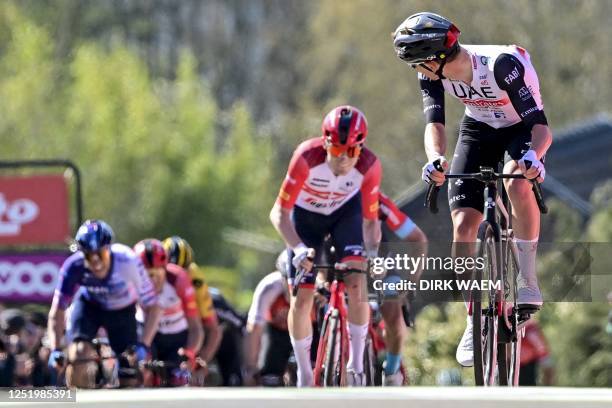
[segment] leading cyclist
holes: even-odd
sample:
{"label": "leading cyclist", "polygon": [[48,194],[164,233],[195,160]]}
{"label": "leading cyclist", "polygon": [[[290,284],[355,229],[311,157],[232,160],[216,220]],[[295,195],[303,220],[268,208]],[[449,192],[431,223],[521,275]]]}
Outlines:
{"label": "leading cyclist", "polygon": [[[394,32],[394,45],[397,56],[417,70],[427,122],[424,139],[428,162],[423,168],[423,180],[443,185],[448,164],[445,158],[446,148],[444,91],[458,99],[466,106],[452,163],[451,172],[456,173],[478,172],[480,166],[496,167],[506,151],[510,158],[504,165],[503,173],[522,173],[527,178],[543,181],[545,176],[543,158],[552,141],[552,137],[543,108],[537,75],[526,50],[516,45],[459,45],[460,30],[446,18],[430,12],[421,12],[408,17]],[[504,181],[512,206],[512,223],[519,252],[519,305],[537,309],[543,304],[536,276],[535,262],[540,223],[540,214],[528,180],[512,179]],[[453,256],[473,256],[478,227],[482,219],[483,184],[474,180],[458,180],[449,185],[448,194],[453,224]],[[457,361],[464,366],[473,365],[472,324],[470,318],[456,353]],[[439,160],[444,171],[438,171],[434,164]]]}
{"label": "leading cyclist", "polygon": [[[68,349],[69,365],[66,372],[66,379],[69,385],[83,387],[91,387],[95,382],[85,364],[78,362],[91,361],[96,354],[92,341],[96,336],[100,327],[105,327],[112,350],[119,356],[130,347],[135,346],[137,358],[141,360],[146,357],[157,330],[161,313],[154,287],[140,260],[129,247],[121,244],[113,243],[113,231],[103,220],[88,220],[79,227],[75,239],[79,250],[67,259],[61,267],[60,276],[49,313],[48,336],[50,347],[53,350],[49,358],[49,365],[55,367],[59,366],[64,356],[61,348],[64,331],[65,309],[73,302],[72,311],[70,317],[72,342]],[[139,342],[137,335],[136,309],[135,305],[138,300],[145,313],[143,333]],[[122,378],[120,369],[120,381],[124,384],[133,382],[133,378]],[[120,363],[125,364],[124,360],[120,358]]]}
{"label": "leading cyclist", "polygon": [[[313,263],[310,258],[314,250],[315,260],[322,256],[324,238],[329,234],[343,261],[350,268],[367,270],[364,254],[364,245],[367,254],[376,254],[380,239],[380,227],[378,219],[378,194],[382,172],[380,162],[373,152],[364,147],[368,131],[366,118],[362,112],[355,107],[344,105],[335,108],[326,115],[322,124],[322,136],[310,139],[300,144],[294,153],[278,197],[270,213],[271,222],[280,234],[289,248],[291,261],[289,285],[298,285],[297,297],[291,297],[288,324],[291,341],[298,366],[298,386],[310,386],[314,383],[310,355],[312,336],[310,314],[313,304],[315,273],[312,269]],[[364,385],[363,364],[363,354],[369,319],[369,308],[366,296],[366,278],[364,274],[353,274],[346,277],[348,297],[348,315],[350,338],[350,352],[348,364],[348,385]],[[298,282],[294,281],[297,270],[304,270],[303,279]]]}

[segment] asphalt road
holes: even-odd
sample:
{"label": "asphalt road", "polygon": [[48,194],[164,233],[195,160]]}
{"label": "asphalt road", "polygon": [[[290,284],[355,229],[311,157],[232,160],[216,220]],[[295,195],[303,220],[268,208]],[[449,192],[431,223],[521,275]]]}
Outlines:
{"label": "asphalt road", "polygon": [[337,408],[406,408],[410,407],[427,408],[478,408],[482,407],[509,408],[535,407],[540,408],[608,408],[612,407],[612,389],[533,387],[514,388],[434,387],[403,387],[399,388],[290,389],[234,388],[199,388],[77,391],[76,403],[22,402],[0,402],[0,406],[50,408],[83,406],[89,408],[134,408],[138,407],[155,408],[163,407],[180,408],[249,408],[253,407],[280,408],[330,407]]}

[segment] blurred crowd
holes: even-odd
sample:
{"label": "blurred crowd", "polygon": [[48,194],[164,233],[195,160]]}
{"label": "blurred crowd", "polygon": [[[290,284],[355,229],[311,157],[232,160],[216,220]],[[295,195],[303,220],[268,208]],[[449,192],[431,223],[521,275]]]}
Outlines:
{"label": "blurred crowd", "polygon": [[0,304],[0,387],[25,386],[43,387],[53,384],[52,374],[47,366],[50,350],[45,343],[47,322],[47,315],[41,312],[24,312],[20,310],[11,308],[5,309]]}

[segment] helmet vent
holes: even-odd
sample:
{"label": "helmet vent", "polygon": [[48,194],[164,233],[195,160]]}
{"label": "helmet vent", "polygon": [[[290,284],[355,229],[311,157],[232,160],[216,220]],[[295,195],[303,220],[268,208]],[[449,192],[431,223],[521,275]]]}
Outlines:
{"label": "helmet vent", "polygon": [[342,109],[340,113],[340,117],[338,125],[338,134],[340,143],[343,145],[347,143],[350,129],[350,125],[352,117],[352,112],[347,109]]}

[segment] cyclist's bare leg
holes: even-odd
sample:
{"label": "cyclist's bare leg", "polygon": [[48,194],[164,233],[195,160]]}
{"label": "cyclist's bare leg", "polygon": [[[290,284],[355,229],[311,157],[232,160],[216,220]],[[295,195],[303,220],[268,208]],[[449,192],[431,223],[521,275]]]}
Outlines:
{"label": "cyclist's bare leg", "polygon": [[407,329],[404,320],[402,310],[402,300],[395,300],[385,300],[381,306],[381,312],[385,325],[385,334],[384,338],[387,352],[395,354],[400,354],[405,339],[407,334]]}
{"label": "cyclist's bare leg", "polygon": [[[508,179],[505,183],[512,207],[512,225],[518,252],[518,260],[520,272],[519,277],[519,303],[528,303],[541,306],[542,300],[538,285],[536,271],[536,259],[540,225],[540,214],[535,197],[532,191],[532,185],[529,181],[522,179]],[[521,174],[517,161],[509,161],[504,167],[504,173],[512,173]]]}
{"label": "cyclist's bare leg", "polygon": [[[451,214],[453,225],[453,240],[452,255],[454,258],[461,257],[470,257],[475,256],[476,247],[475,244],[479,226],[483,219],[483,215],[479,210],[467,207],[452,210]],[[463,280],[469,280],[472,275],[471,271],[466,270],[463,274],[457,274],[457,278]],[[467,308],[467,303],[469,300],[469,293],[462,293]]]}
{"label": "cyclist's bare leg", "polygon": [[[535,197],[532,191],[532,185],[529,181],[522,179],[506,179],[504,181],[510,200],[512,207],[512,225],[515,237],[524,240],[533,240],[538,238],[540,227],[540,214]],[[517,174],[521,174],[517,161],[509,161],[504,167],[504,173]]]}
{"label": "cyclist's bare leg", "polygon": [[[348,325],[350,341],[350,350],[349,359],[347,365],[348,369],[358,374],[363,372],[363,357],[365,346],[365,341],[369,324],[369,316],[370,308],[367,299],[367,282],[365,274],[351,274],[345,277],[346,290],[348,295]],[[347,262],[349,268],[355,268],[364,269],[365,265],[359,262]]]}
{"label": "cyclist's bare leg", "polygon": [[69,363],[66,368],[66,382],[69,387],[88,388],[95,388],[96,384],[96,378],[98,371],[98,364],[95,360],[98,355],[93,345],[87,341],[78,341],[71,343],[68,347],[68,351],[67,355]]}
{"label": "cyclist's bare leg", "polygon": [[[466,207],[453,210],[451,213],[453,224],[453,241],[452,256],[456,258],[459,257],[471,257],[475,256],[477,234],[479,226],[483,219],[483,213],[473,208]],[[456,354],[456,358],[459,363],[464,366],[469,366],[473,365],[473,355],[472,328],[471,319],[468,318],[466,328],[458,346]],[[472,271],[466,270],[464,273],[455,275],[458,280],[468,280],[472,278]],[[470,295],[469,290],[465,290],[462,294],[467,309],[469,306]]]}
{"label": "cyclist's bare leg", "polygon": [[384,337],[387,355],[386,357],[385,372],[386,375],[392,375],[398,372],[401,363],[402,345],[404,343],[407,333],[407,329],[403,318],[402,307],[403,300],[397,300],[385,300],[381,306],[381,312],[385,325],[385,333]]}
{"label": "cyclist's bare leg", "polygon": [[310,288],[299,288],[296,297],[291,296],[290,304],[290,308],[288,316],[288,327],[297,363],[298,375],[298,386],[304,387],[313,385],[313,376],[310,355],[310,350],[312,342],[312,332],[311,313],[313,305],[314,293],[314,289]]}

